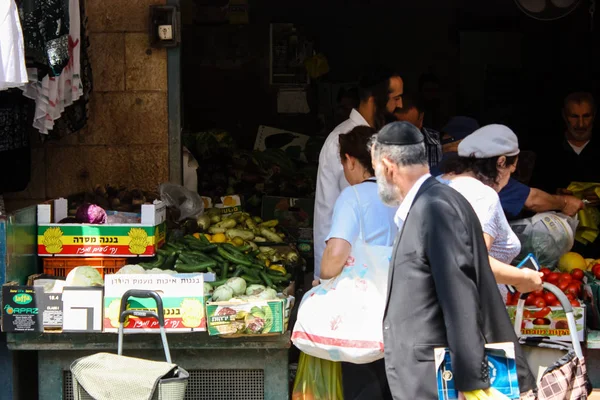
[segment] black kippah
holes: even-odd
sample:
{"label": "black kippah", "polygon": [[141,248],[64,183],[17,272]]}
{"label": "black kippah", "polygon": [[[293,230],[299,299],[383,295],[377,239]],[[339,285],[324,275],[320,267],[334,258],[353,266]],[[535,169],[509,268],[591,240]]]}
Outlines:
{"label": "black kippah", "polygon": [[393,122],[383,127],[377,135],[377,142],[382,144],[391,145],[408,145],[420,143],[424,141],[424,137],[418,128],[408,122],[402,121],[400,122]]}

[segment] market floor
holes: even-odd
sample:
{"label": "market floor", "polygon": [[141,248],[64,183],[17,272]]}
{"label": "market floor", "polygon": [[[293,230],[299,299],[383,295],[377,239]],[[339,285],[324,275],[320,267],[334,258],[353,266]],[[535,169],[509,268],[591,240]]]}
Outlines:
{"label": "market floor", "polygon": [[588,397],[588,400],[600,400],[600,391],[599,389],[595,389],[592,394]]}

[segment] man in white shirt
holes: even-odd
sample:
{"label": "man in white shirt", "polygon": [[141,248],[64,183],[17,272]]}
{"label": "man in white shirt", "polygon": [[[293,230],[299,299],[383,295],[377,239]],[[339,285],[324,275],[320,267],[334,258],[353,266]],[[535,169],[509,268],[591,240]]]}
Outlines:
{"label": "man in white shirt", "polygon": [[339,153],[339,135],[347,133],[355,127],[363,125],[371,126],[377,130],[383,126],[387,121],[395,119],[393,113],[396,109],[402,107],[403,82],[400,76],[392,71],[381,68],[375,68],[362,77],[359,83],[359,93],[360,103],[357,109],[353,109],[348,119],[336,127],[328,136],[320,153],[314,213],[314,256],[315,260],[314,273],[315,280],[319,278],[322,254],[325,248],[325,240],[330,230],[334,204],[341,191],[349,185],[344,176]]}

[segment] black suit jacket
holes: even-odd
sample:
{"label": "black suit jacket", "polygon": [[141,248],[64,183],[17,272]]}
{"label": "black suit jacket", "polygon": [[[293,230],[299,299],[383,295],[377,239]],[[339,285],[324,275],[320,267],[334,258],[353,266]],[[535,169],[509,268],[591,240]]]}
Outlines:
{"label": "black suit jacket", "polygon": [[522,353],[488,261],[488,254],[479,220],[471,206],[460,193],[430,177],[423,184],[417,194],[395,244],[391,263],[389,289],[384,320],[384,347],[387,377],[395,399],[437,399],[434,359],[434,347],[450,347],[456,386],[461,391],[489,388],[487,360],[484,354],[484,343],[515,342],[521,392],[535,388],[535,380]]}

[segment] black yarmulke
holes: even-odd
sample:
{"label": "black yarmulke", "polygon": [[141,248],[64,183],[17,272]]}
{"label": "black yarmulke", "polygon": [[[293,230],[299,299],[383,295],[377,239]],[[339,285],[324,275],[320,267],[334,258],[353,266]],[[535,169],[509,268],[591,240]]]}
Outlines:
{"label": "black yarmulke", "polygon": [[377,142],[389,145],[408,145],[420,143],[424,141],[424,137],[418,128],[408,122],[403,121],[399,122],[393,122],[383,127],[377,135]]}

